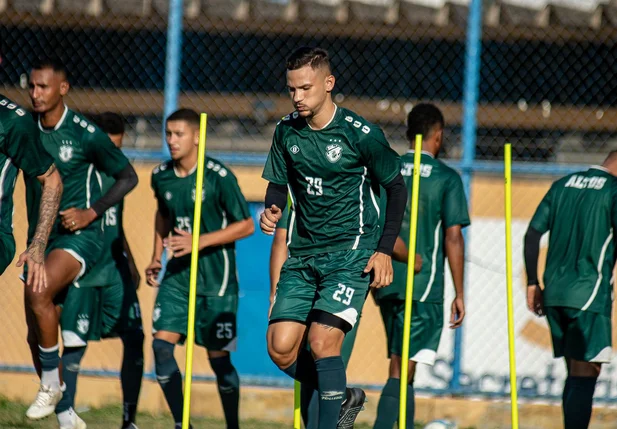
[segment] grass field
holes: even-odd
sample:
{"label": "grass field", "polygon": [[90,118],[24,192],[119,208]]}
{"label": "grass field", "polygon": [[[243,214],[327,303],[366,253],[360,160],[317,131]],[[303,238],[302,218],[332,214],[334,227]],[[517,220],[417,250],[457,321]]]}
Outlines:
{"label": "grass field", "polygon": [[[32,422],[25,418],[25,413],[27,408],[25,404],[12,402],[0,397],[0,428],[5,429],[57,429],[57,422],[55,416],[51,416],[44,420],[36,422]],[[109,429],[120,428],[122,411],[120,406],[112,406],[99,409],[91,409],[86,411],[78,412],[87,424],[89,429]],[[154,416],[149,414],[138,414],[137,423],[140,429],[171,429],[173,425],[170,415],[166,414]],[[290,429],[292,426],[291,422],[287,424],[278,422],[272,422],[250,420],[241,422],[242,429]],[[193,429],[225,429],[225,425],[223,420],[195,417],[192,421]],[[368,424],[356,424],[355,429],[370,429]],[[416,429],[420,429],[422,425],[416,425]]]}

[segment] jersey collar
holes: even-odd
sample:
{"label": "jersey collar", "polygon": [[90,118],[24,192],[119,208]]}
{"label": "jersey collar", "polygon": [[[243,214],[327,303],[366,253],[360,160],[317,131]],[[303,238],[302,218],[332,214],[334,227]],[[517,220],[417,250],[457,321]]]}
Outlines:
{"label": "jersey collar", "polygon": [[[422,150],[421,153],[430,157],[434,159],[435,158],[433,154],[427,151]],[[411,149],[407,151],[407,153],[412,154],[416,153],[414,149]]]}
{"label": "jersey collar", "polygon": [[185,178],[190,176],[195,172],[197,168],[197,163],[187,174],[186,176],[181,176],[179,175],[175,165],[173,167],[174,174],[179,178]]}
{"label": "jersey collar", "polygon": [[320,131],[325,129],[332,123],[336,116],[338,112],[338,107],[334,102],[335,109],[331,118],[326,125],[319,129],[314,129],[316,128],[311,127],[308,121],[306,121],[307,126],[313,131]]}
{"label": "jersey collar", "polygon": [[602,166],[598,165],[593,165],[589,168],[592,169],[597,169],[610,174],[609,170]]}
{"label": "jersey collar", "polygon": [[[68,113],[68,108],[65,104],[64,106],[64,110],[63,114],[57,124],[54,126],[53,131],[55,131],[59,129],[63,123]],[[47,130],[43,127],[41,123],[40,116],[38,118],[38,123],[39,129],[43,132],[48,133],[52,131]]]}

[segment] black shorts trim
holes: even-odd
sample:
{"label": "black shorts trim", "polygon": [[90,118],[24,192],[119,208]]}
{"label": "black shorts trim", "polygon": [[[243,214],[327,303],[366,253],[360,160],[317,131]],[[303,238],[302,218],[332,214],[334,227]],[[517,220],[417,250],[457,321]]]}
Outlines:
{"label": "black shorts trim", "polygon": [[353,327],[350,323],[343,319],[333,314],[318,309],[314,309],[309,313],[308,320],[310,323],[314,322],[337,328],[341,330],[346,334],[351,331]]}

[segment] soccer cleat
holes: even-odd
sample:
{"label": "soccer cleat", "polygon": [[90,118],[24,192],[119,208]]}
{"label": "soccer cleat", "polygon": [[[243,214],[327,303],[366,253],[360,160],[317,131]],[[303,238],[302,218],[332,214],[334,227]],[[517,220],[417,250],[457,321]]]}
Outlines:
{"label": "soccer cleat", "polygon": [[346,398],[342,404],[337,425],[337,429],[351,429],[354,427],[354,423],[360,411],[364,410],[364,404],[366,401],[366,394],[361,388],[346,388]]}
{"label": "soccer cleat", "polygon": [[49,386],[41,385],[34,402],[31,404],[26,413],[26,417],[32,420],[37,420],[45,418],[54,413],[55,408],[63,396],[63,392],[59,389],[53,389]]}
{"label": "soccer cleat", "polygon": [[135,423],[129,423],[128,425],[124,425],[120,428],[123,429],[139,429],[136,425]]}
{"label": "soccer cleat", "polygon": [[74,412],[71,413],[72,419],[72,424],[68,425],[61,425],[60,424],[59,429],[86,429],[87,427],[86,423]]}

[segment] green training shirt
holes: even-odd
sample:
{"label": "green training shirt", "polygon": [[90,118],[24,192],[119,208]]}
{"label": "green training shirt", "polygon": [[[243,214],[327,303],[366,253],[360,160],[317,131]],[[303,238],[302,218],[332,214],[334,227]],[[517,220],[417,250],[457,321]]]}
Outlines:
{"label": "green training shirt", "polygon": [[[35,178],[46,173],[53,163],[53,158],[42,148],[37,127],[31,116],[25,109],[0,94],[0,233],[12,235],[13,229],[13,192],[19,169],[23,170],[26,177]],[[35,219],[32,227],[34,231],[39,219]]]}
{"label": "green training shirt", "polygon": [[594,166],[588,170],[569,175],[555,182],[543,199],[530,222],[530,226],[541,233],[550,232],[546,268],[544,274],[544,305],[569,307],[604,314],[610,317],[612,304],[612,279],[616,256],[615,247],[614,229],[617,224],[617,179],[602,167]]}
{"label": "green training shirt", "polygon": [[[413,300],[423,302],[442,303],[444,299],[444,270],[446,257],[444,247],[445,232],[447,228],[458,225],[465,227],[470,224],[467,202],[461,178],[457,172],[428,153],[424,151],[421,156],[420,179],[416,252],[421,255],[423,261],[421,271],[415,275],[414,282]],[[400,236],[409,247],[410,212],[411,212],[414,152],[410,151],[401,158],[401,171],[410,194],[401,228]],[[391,299],[404,300],[407,280],[407,264],[393,261],[394,271],[394,282],[389,286],[375,291],[377,299]]]}
{"label": "green training shirt", "polygon": [[[223,229],[229,224],[251,218],[247,203],[232,172],[214,158],[206,157],[200,234],[212,232]],[[184,231],[192,232],[194,216],[196,177],[195,170],[185,177],[179,177],[175,172],[173,161],[168,161],[153,169],[151,184],[162,215],[171,221],[172,229],[177,228]],[[197,291],[198,295],[209,296],[224,296],[238,293],[238,283],[235,256],[235,243],[229,243],[225,245],[203,249],[199,256],[199,273]],[[190,255],[178,258],[173,258],[167,263],[166,273],[171,274],[190,269]],[[188,294],[189,286],[187,281],[186,291]]]}
{"label": "green training shirt", "polygon": [[[65,107],[64,115],[53,129],[44,129],[39,120],[39,125],[41,140],[44,148],[53,158],[63,181],[63,193],[60,205],[60,211],[72,208],[85,209],[90,208],[93,203],[102,196],[102,183],[96,171],[113,176],[125,168],[129,162],[125,156],[98,127],[75,112]],[[28,240],[32,238],[38,215],[41,187],[37,179],[26,179],[26,199],[29,223]],[[58,217],[51,234],[50,241],[56,235],[74,234],[62,227],[60,217]],[[102,228],[101,220],[96,220],[86,229]]]}
{"label": "green training shirt", "polygon": [[386,185],[397,176],[399,168],[399,157],[390,147],[380,128],[347,109],[337,107],[332,121],[321,130],[314,130],[295,112],[281,120],[275,130],[273,141],[262,176],[270,182],[281,185],[288,185],[293,207],[289,220],[291,238],[289,248],[291,256],[301,256],[354,249],[375,249],[381,236],[381,230],[378,225],[379,209],[379,184]]}

